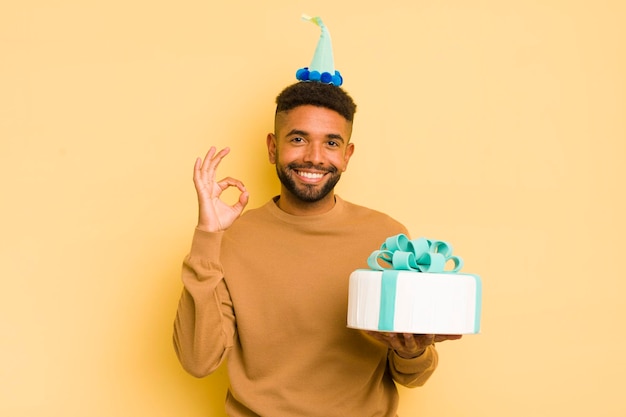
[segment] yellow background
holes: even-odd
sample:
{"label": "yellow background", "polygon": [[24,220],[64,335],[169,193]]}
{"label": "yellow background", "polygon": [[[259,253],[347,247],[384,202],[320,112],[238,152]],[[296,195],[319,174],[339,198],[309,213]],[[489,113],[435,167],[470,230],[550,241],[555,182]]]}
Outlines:
{"label": "yellow background", "polygon": [[357,150],[337,190],[345,199],[387,212],[406,224],[414,237],[425,236],[449,241],[466,261],[464,271],[481,274],[484,284],[483,334],[441,344],[439,369],[423,389],[401,390],[401,416],[625,416],[624,379],[626,368],[624,238],[624,181],[626,177],[626,8],[621,1],[487,0],[362,2],[269,0],[263,1],[27,0],[0,5],[0,324],[0,416],[221,416],[226,383],[224,368],[200,381],[182,372],[173,352],[170,333],[180,289],[179,266],[189,247],[196,216],[196,202],[191,177],[193,161],[212,144],[233,148],[220,173],[242,179],[253,193],[249,207],[257,207],[279,191],[274,172],[266,157],[265,136],[271,129],[275,94],[293,81],[296,68],[309,64],[320,31],[299,18],[301,13],[322,16],[332,32],[336,64],[345,76],[345,87],[359,104],[353,139]]}

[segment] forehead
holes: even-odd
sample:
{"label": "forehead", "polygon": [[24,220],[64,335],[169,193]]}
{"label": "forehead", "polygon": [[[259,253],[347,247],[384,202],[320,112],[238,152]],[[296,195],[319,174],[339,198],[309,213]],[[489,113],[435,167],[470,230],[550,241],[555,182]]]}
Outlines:
{"label": "forehead", "polygon": [[287,111],[277,112],[275,119],[275,124],[276,134],[283,134],[292,130],[298,130],[308,132],[312,134],[338,134],[344,137],[349,137],[352,127],[352,123],[348,121],[341,115],[335,111],[327,108],[310,105],[299,106]]}

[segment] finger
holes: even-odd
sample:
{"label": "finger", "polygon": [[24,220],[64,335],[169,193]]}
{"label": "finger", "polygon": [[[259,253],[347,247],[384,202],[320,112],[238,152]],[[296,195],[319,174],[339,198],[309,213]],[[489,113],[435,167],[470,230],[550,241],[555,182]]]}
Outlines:
{"label": "finger", "polygon": [[416,340],[413,334],[409,333],[403,333],[404,343],[407,350],[414,350],[418,349],[418,345]]}
{"label": "finger", "polygon": [[211,182],[215,180],[215,172],[217,168],[223,157],[229,153],[230,149],[227,147],[216,153],[216,148],[213,146],[211,146],[204,158],[200,166],[196,163],[194,171],[194,179],[201,181],[207,181]]}
{"label": "finger", "polygon": [[217,182],[217,184],[222,191],[223,191],[230,187],[235,187],[239,189],[241,192],[247,191],[244,185],[241,181],[231,177],[226,177]]}
{"label": "finger", "polygon": [[241,192],[237,202],[231,206],[234,209],[241,211],[244,209],[247,204],[249,199],[249,194],[245,186],[241,181],[231,177],[226,177],[218,182],[217,184],[221,191],[221,192],[225,191],[228,187],[235,187]]}
{"label": "finger", "polygon": [[243,191],[240,195],[238,202],[232,207],[240,211],[243,211],[249,200],[249,194],[247,191]]}
{"label": "finger", "polygon": [[387,336],[388,343],[391,348],[395,350],[402,350],[403,348],[402,342],[396,333],[389,333],[385,336]]}
{"label": "finger", "polygon": [[230,148],[226,147],[215,154],[215,147],[211,147],[213,148],[209,151],[211,154],[209,159],[209,154],[205,160],[206,166],[202,168],[209,173],[209,179],[213,181],[215,178],[215,173],[219,165],[224,157],[230,152]]}
{"label": "finger", "polygon": [[202,167],[201,165],[202,170],[206,170],[208,168],[208,164],[211,159],[212,159],[216,149],[214,146],[211,146],[207,152],[205,156],[202,161]]}
{"label": "finger", "polygon": [[202,182],[202,173],[201,169],[202,165],[202,158],[198,157],[195,162],[194,166],[193,179],[196,188],[197,190]]}
{"label": "finger", "polygon": [[435,338],[435,342],[442,342],[448,340],[457,340],[462,338],[462,335],[436,335]]}
{"label": "finger", "polygon": [[207,161],[211,160],[215,151],[215,147],[211,146],[204,158],[199,157],[195,160],[193,178],[196,183],[203,181],[202,180],[203,173],[208,167]]}
{"label": "finger", "polygon": [[241,193],[238,200],[238,202],[232,207],[240,211],[244,211],[243,210],[247,204],[249,199],[249,193],[243,184],[244,183],[240,183],[240,187],[238,187],[241,192]]}
{"label": "finger", "polygon": [[435,335],[433,334],[414,334],[413,336],[415,337],[416,343],[418,343],[421,347],[425,347],[435,343]]}

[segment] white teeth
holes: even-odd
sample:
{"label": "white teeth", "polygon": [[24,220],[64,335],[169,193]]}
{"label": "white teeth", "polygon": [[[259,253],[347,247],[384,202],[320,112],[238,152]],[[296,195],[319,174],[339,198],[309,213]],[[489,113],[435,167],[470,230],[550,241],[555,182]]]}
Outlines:
{"label": "white teeth", "polygon": [[323,177],[323,174],[319,173],[300,172],[299,170],[298,174],[303,177],[311,179],[318,179]]}

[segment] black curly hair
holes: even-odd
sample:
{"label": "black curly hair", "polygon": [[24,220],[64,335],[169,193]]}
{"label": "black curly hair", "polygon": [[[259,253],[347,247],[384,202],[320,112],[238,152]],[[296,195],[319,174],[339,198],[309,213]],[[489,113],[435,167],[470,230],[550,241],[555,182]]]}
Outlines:
{"label": "black curly hair", "polygon": [[342,89],[333,85],[316,82],[311,82],[303,81],[291,85],[285,88],[276,98],[276,113],[287,111],[302,105],[312,105],[327,108],[335,111],[343,116],[347,121],[352,122],[356,111],[356,105],[351,97]]}

